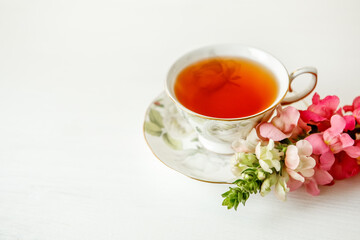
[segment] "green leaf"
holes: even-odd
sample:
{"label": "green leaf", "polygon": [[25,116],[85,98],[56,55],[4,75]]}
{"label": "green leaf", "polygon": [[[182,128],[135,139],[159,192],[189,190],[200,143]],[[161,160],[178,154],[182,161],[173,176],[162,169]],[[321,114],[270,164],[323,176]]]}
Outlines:
{"label": "green leaf", "polygon": [[230,191],[226,191],[228,192],[223,193],[221,196],[225,198],[230,194]]}
{"label": "green leaf", "polygon": [[149,118],[151,122],[155,124],[161,128],[165,127],[164,126],[163,123],[163,119],[160,113],[156,110],[155,109],[151,109],[149,113]]}
{"label": "green leaf", "polygon": [[246,201],[248,200],[251,194],[255,194],[259,192],[261,187],[262,183],[263,180],[258,179],[258,169],[254,168],[246,168],[242,173],[243,176],[244,174],[244,179],[238,179],[232,183],[238,187],[232,188],[230,186],[230,190],[222,194],[222,196],[224,199],[222,203],[223,206],[227,206],[228,209],[234,208],[236,211],[238,206],[241,203],[245,206]]}
{"label": "green leaf", "polygon": [[174,149],[177,150],[183,149],[182,148],[182,142],[171,137],[170,136],[169,134],[165,133],[163,136],[163,138],[164,142]]}
{"label": "green leaf", "polygon": [[228,209],[234,208],[236,211],[239,204],[239,203],[243,201],[243,196],[242,192],[240,188],[231,188],[230,186],[230,190],[222,195],[225,198],[222,203],[223,206],[227,206],[227,210]]}
{"label": "green leaf", "polygon": [[162,129],[157,125],[152,122],[145,122],[144,128],[145,128],[146,133],[147,133],[154,136],[160,136],[162,132]]}

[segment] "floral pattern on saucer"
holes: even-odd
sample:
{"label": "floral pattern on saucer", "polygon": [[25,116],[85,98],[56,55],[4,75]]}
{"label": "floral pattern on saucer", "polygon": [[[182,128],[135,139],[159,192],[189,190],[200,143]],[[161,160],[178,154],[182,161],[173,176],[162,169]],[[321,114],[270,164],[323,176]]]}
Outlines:
{"label": "floral pattern on saucer", "polygon": [[197,180],[215,183],[230,183],[235,179],[231,172],[230,165],[231,155],[225,155],[217,154],[206,149],[202,145],[199,141],[196,133],[185,119],[179,113],[174,103],[167,97],[165,93],[161,93],[150,105],[146,113],[144,125],[144,132],[145,138],[149,146],[157,158],[167,166],[187,176]]}

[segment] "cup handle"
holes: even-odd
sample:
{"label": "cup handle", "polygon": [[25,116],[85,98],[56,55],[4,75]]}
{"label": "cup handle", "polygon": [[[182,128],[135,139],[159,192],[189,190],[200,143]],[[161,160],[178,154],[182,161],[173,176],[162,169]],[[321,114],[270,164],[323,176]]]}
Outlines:
{"label": "cup handle", "polygon": [[289,92],[292,92],[293,90],[291,86],[292,83],[294,79],[300,75],[305,74],[311,74],[312,78],[311,79],[311,83],[307,88],[293,96],[287,97],[284,98],[281,103],[283,105],[291,104],[292,103],[300,100],[304,98],[310,94],[315,88],[317,84],[317,69],[313,67],[304,67],[299,69],[298,69],[291,73],[289,77]]}

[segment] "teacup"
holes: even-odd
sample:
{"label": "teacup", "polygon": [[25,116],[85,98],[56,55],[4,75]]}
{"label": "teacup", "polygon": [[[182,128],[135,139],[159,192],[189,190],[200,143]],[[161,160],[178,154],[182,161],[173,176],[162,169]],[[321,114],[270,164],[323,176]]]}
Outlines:
{"label": "teacup", "polygon": [[[199,140],[205,148],[211,151],[222,154],[230,154],[234,152],[230,144],[235,140],[241,138],[245,138],[249,133],[259,122],[268,120],[271,116],[275,108],[280,104],[285,105],[301,100],[313,91],[317,83],[317,70],[312,67],[303,67],[289,74],[280,61],[268,53],[259,49],[252,47],[234,44],[228,44],[224,45],[218,45],[201,48],[190,52],[181,57],[173,64],[168,73],[165,86],[166,93],[174,102],[182,116],[187,120],[197,133]],[[278,92],[275,101],[267,108],[252,115],[238,118],[220,118],[203,115],[189,109],[179,102],[175,94],[174,88],[175,82],[179,74],[183,69],[192,64],[205,59],[213,58],[215,57],[228,57],[248,59],[261,65],[270,70],[276,80],[278,87]],[[311,75],[311,82],[307,88],[291,96],[286,96],[289,91],[292,91],[291,85],[294,79],[298,76],[306,73]]]}

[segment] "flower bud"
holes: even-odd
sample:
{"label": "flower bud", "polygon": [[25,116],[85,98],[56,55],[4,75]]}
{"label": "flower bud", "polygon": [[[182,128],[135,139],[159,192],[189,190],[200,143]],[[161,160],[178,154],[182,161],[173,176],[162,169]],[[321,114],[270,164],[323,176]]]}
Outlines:
{"label": "flower bud", "polygon": [[249,180],[251,177],[249,174],[243,173],[241,175],[242,179],[247,180]]}
{"label": "flower bud", "polygon": [[266,173],[265,175],[264,171],[260,170],[257,172],[257,178],[260,180],[264,180],[266,177]]}
{"label": "flower bud", "polygon": [[260,193],[262,197],[263,195],[263,197],[268,194],[271,190],[271,185],[272,187],[271,180],[269,178],[267,179],[262,183]]}

